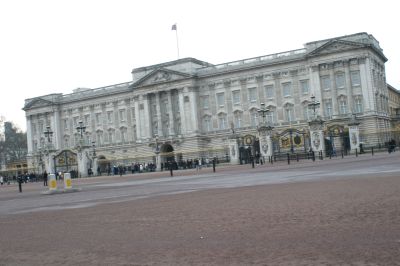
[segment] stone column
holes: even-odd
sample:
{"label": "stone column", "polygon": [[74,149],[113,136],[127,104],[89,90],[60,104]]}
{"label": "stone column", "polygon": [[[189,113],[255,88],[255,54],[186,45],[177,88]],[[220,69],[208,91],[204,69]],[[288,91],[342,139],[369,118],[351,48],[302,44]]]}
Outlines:
{"label": "stone column", "polygon": [[316,152],[325,152],[324,137],[323,129],[324,125],[324,121],[318,118],[309,122],[310,129],[311,145],[313,151]]}
{"label": "stone column", "polygon": [[[334,71],[334,64],[332,63],[333,64],[329,64],[329,75],[331,82],[331,90],[332,108],[332,115],[335,115],[339,114],[339,108],[337,96],[338,95],[336,83],[336,77]],[[320,99],[322,99],[321,97]]]}
{"label": "stone column", "polygon": [[271,137],[271,133],[272,127],[268,128],[268,129],[265,127],[261,127],[257,130],[259,130],[259,141],[261,157],[265,160],[271,156],[273,156],[273,149]]}
{"label": "stone column", "polygon": [[196,92],[194,88],[193,87],[189,89],[189,98],[191,109],[190,111],[192,120],[191,119],[192,125],[192,132],[194,133],[198,131],[199,130],[198,125],[198,116],[197,109],[198,111],[197,97],[198,99]]}
{"label": "stone column", "polygon": [[135,111],[136,129],[136,137],[137,137],[136,141],[140,140],[142,136],[141,133],[141,125],[140,108],[139,97],[135,97],[134,100]]}
{"label": "stone column", "polygon": [[143,124],[142,122],[143,129],[143,133],[142,138],[150,138],[152,137],[151,130],[152,125],[151,120],[151,118],[149,114],[150,107],[149,98],[149,94],[145,94],[144,96],[143,94],[143,120],[142,118]]}
{"label": "stone column", "polygon": [[53,115],[53,122],[52,120],[54,136],[53,141],[54,149],[58,150],[59,149],[62,147],[62,137],[61,124],[60,115],[58,110],[54,110]]}
{"label": "stone column", "polygon": [[186,124],[187,122],[185,118],[184,101],[184,91],[183,89],[179,89],[178,91],[179,97],[179,109],[181,120],[181,134],[184,135],[186,134]]}
{"label": "stone column", "polygon": [[235,135],[230,138],[229,138],[228,142],[230,154],[230,158],[231,158],[230,162],[232,165],[241,163],[240,162],[239,159],[239,150],[237,138],[238,136]]}
{"label": "stone column", "polygon": [[89,162],[88,151],[87,149],[83,149],[79,151],[78,151],[77,155],[78,169],[78,176],[80,177],[84,177],[88,176],[88,164]]}
{"label": "stone column", "polygon": [[158,130],[157,132],[158,136],[162,136],[162,121],[161,110],[160,105],[161,107],[160,98],[160,92],[156,92],[156,103],[157,121]]}
{"label": "stone column", "polygon": [[27,137],[28,153],[33,153],[33,147],[32,130],[32,116],[28,116],[26,117],[27,127]]}
{"label": "stone column", "polygon": [[359,124],[360,124],[357,120],[355,115],[353,113],[351,120],[348,125],[349,126],[349,130],[350,144],[351,151],[353,151],[357,150],[357,152],[360,152],[359,130]]}
{"label": "stone column", "polygon": [[[346,90],[348,107],[348,112],[352,112],[353,108],[353,106],[352,99],[353,101],[352,92],[352,88],[350,70],[350,61],[348,60],[346,61],[344,61],[345,74]],[[339,113],[339,110],[338,111]]]}
{"label": "stone column", "polygon": [[172,106],[172,92],[170,89],[167,93],[168,97],[168,104],[169,122],[169,135],[171,136],[175,135],[174,124],[174,118]]}

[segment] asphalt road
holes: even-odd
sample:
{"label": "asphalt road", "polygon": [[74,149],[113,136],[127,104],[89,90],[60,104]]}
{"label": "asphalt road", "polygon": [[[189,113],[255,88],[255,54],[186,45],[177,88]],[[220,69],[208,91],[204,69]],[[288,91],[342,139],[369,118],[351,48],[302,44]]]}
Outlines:
{"label": "asphalt road", "polygon": [[253,169],[250,165],[218,166],[215,174],[210,167],[199,170],[174,171],[174,178],[167,172],[78,179],[73,181],[73,186],[79,188],[80,192],[49,195],[43,195],[44,188],[41,183],[26,183],[21,194],[15,185],[0,187],[0,265],[210,265],[400,265],[400,152],[389,154],[364,154],[358,157],[337,158],[314,162],[306,161],[257,166]]}
{"label": "asphalt road", "polygon": [[[399,162],[400,158],[400,152],[390,154],[382,153],[372,156],[368,154],[357,157],[353,156],[344,158],[338,157],[333,159],[317,160],[316,162],[308,161],[293,162],[289,165],[285,162],[263,165],[257,165],[254,169],[249,165],[241,165],[217,167],[216,173],[212,173],[212,167],[199,170],[174,171],[175,177],[170,177],[169,171],[163,172],[107,177],[87,178],[73,181],[73,188],[79,188],[80,192],[49,195],[42,194],[47,190],[39,183],[29,183],[23,185],[23,193],[17,193],[17,187],[9,188],[4,187],[4,192],[0,191],[0,215],[50,210],[54,210],[89,207],[104,203],[129,201],[136,199],[148,198],[157,196],[184,193],[209,189],[242,187],[260,185],[335,179],[343,177],[364,177],[380,175],[387,176],[400,176]],[[64,183],[59,182],[58,186],[61,191]]]}

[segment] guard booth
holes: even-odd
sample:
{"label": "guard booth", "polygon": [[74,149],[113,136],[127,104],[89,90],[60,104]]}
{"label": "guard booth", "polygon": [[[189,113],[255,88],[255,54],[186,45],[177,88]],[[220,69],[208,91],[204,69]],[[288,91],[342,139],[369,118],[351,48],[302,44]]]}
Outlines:
{"label": "guard booth", "polygon": [[71,177],[73,178],[77,178],[78,176],[78,167],[77,154],[73,152],[70,150],[63,150],[58,154],[54,156],[54,172],[63,172],[63,173],[67,172],[71,173]]}

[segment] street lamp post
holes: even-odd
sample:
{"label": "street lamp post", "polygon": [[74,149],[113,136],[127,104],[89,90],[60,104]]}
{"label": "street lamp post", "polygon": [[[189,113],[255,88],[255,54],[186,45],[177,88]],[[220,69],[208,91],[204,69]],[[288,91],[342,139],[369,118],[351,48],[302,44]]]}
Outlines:
{"label": "street lamp post", "polygon": [[160,154],[159,141],[159,137],[156,133],[155,138],[155,148],[154,152],[156,155],[156,165],[157,169],[160,169],[161,167]]}
{"label": "street lamp post", "polygon": [[47,129],[44,133],[44,134],[48,141],[48,143],[51,143],[51,139],[53,135],[53,131],[52,133],[51,129],[49,125],[45,128]]}
{"label": "street lamp post", "polygon": [[262,122],[258,128],[259,133],[260,137],[260,150],[263,157],[266,156],[272,156],[272,148],[271,135],[273,128],[273,126],[271,126],[270,121],[266,121],[266,115],[271,111],[267,108],[266,108],[264,103],[261,103],[261,107],[258,111],[258,113],[263,117]]}
{"label": "street lamp post", "polygon": [[314,95],[311,96],[311,101],[308,105],[309,109],[313,110],[313,117],[309,122],[310,129],[311,147],[312,151],[317,151],[322,153],[322,155],[325,150],[324,137],[323,129],[324,127],[324,121],[318,116],[317,115],[316,108],[317,110],[320,106],[320,102],[316,101]]}
{"label": "street lamp post", "polygon": [[83,133],[85,132],[86,126],[84,126],[82,121],[79,121],[79,126],[75,128],[77,129],[78,133],[80,133],[81,142],[83,139]]}
{"label": "street lamp post", "polygon": [[319,108],[320,104],[320,102],[315,100],[315,96],[313,94],[311,97],[311,103],[308,104],[309,109],[312,109],[313,111],[313,119],[316,119],[316,109]]}

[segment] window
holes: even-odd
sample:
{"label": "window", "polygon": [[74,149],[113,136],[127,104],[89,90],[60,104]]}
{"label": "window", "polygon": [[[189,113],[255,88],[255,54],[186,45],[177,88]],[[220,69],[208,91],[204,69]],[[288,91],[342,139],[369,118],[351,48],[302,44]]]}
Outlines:
{"label": "window", "polygon": [[126,139],[126,129],[121,129],[121,133],[120,131],[121,137],[121,142],[124,143],[125,143]]}
{"label": "window", "polygon": [[126,112],[125,109],[121,109],[120,111],[119,109],[119,114],[120,120],[121,122],[125,121],[126,116]]}
{"label": "window", "polygon": [[113,123],[113,111],[108,111],[107,114],[107,119],[108,123]]}
{"label": "window", "polygon": [[287,122],[291,122],[294,121],[294,112],[293,105],[292,105],[289,104],[285,106],[285,117]]}
{"label": "window", "polygon": [[330,77],[328,76],[322,76],[321,79],[321,86],[323,90],[330,90],[331,86]]}
{"label": "window", "polygon": [[336,87],[337,89],[341,89],[345,88],[345,77],[344,73],[336,73],[335,77]]}
{"label": "window", "polygon": [[96,121],[97,126],[98,125],[101,125],[101,113],[96,113],[95,117]]}
{"label": "window", "polygon": [[133,108],[131,109],[132,121],[134,121],[136,116],[135,115],[135,108]]}
{"label": "window", "polygon": [[222,130],[227,129],[227,118],[225,114],[220,114],[218,117],[219,125],[219,129]]}
{"label": "window", "polygon": [[273,85],[267,85],[266,87],[265,85],[266,98],[273,98],[274,96],[274,89]]}
{"label": "window", "polygon": [[251,125],[252,127],[256,127],[259,123],[258,122],[258,112],[255,110],[253,110],[250,114]]}
{"label": "window", "polygon": [[73,119],[74,127],[77,127],[78,125],[78,121],[79,117],[74,117]]}
{"label": "window", "polygon": [[354,101],[355,105],[354,103],[355,107],[355,113],[362,113],[363,111],[363,106],[362,97],[356,97]]}
{"label": "window", "polygon": [[96,142],[97,146],[101,146],[103,143],[103,132],[97,132],[96,137]]}
{"label": "window", "polygon": [[272,124],[275,123],[275,111],[270,109],[270,110],[267,114],[266,116],[267,120],[267,122],[272,123]]}
{"label": "window", "polygon": [[310,120],[311,116],[312,118],[313,111],[311,110],[310,109],[308,105],[309,104],[307,104],[303,106],[303,116],[304,120]]}
{"label": "window", "polygon": [[351,82],[353,87],[360,86],[361,84],[360,79],[360,75],[359,71],[353,71],[350,73],[351,77]]}
{"label": "window", "polygon": [[86,126],[90,126],[90,114],[88,114],[84,116],[84,122]]}
{"label": "window", "polygon": [[325,100],[324,103],[324,110],[325,116],[330,118],[331,116],[332,118],[332,101],[330,98],[329,100]]}
{"label": "window", "polygon": [[301,93],[304,94],[308,94],[309,92],[309,80],[302,80],[300,81]]}
{"label": "window", "polygon": [[212,127],[211,129],[211,120],[210,116],[205,116],[203,119],[203,129],[206,133],[207,132],[211,131]]}
{"label": "window", "polygon": [[248,89],[249,95],[249,102],[253,102],[253,103],[257,101],[257,88],[250,88]]}
{"label": "window", "polygon": [[113,136],[113,132],[111,129],[108,133],[108,137],[109,143],[113,143],[114,140]]}
{"label": "window", "polygon": [[217,103],[219,107],[224,107],[225,100],[224,97],[224,93],[217,93]]}
{"label": "window", "polygon": [[203,109],[208,109],[209,107],[209,96],[207,95],[205,96],[203,96],[202,99],[202,105]]}
{"label": "window", "polygon": [[68,148],[69,146],[69,139],[67,136],[64,140],[64,148]]}
{"label": "window", "polygon": [[32,129],[33,135],[37,135],[37,129],[36,124],[32,124]]}
{"label": "window", "polygon": [[284,97],[288,97],[291,96],[291,83],[283,83],[282,85],[283,95]]}
{"label": "window", "polygon": [[242,127],[242,113],[240,112],[236,112],[234,115],[234,124],[235,128],[239,128]]}
{"label": "window", "polygon": [[232,91],[232,100],[234,105],[236,105],[240,104],[241,101],[240,96],[240,90],[235,90],[237,91]]}
{"label": "window", "polygon": [[346,114],[347,114],[347,102],[345,98],[341,98],[339,101],[339,113],[343,115]]}

